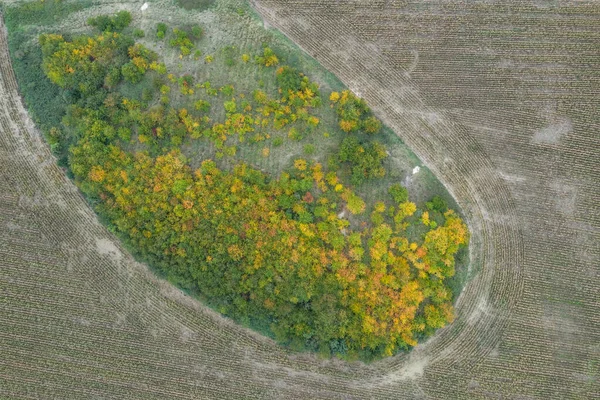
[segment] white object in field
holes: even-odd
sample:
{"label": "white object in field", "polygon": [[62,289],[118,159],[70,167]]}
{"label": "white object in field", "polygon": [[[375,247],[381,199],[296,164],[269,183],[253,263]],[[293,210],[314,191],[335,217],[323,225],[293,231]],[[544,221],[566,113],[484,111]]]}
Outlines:
{"label": "white object in field", "polygon": [[418,173],[420,171],[420,167],[418,166],[417,166],[413,169],[412,174],[414,175]]}
{"label": "white object in field", "polygon": [[141,6],[141,11],[145,11],[149,6],[149,5],[147,2],[145,3]]}

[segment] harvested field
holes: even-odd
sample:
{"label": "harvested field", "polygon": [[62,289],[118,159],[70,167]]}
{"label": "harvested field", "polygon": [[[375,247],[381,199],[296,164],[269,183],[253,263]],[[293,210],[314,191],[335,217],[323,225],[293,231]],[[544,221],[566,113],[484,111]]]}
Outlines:
{"label": "harvested field", "polygon": [[[260,0],[255,5],[268,24],[281,30],[367,101],[445,184],[465,213],[472,232],[471,264],[478,271],[458,300],[456,321],[407,355],[385,359],[369,365],[329,360],[285,351],[266,338],[225,320],[159,279],[129,256],[101,225],[73,185],[61,171],[24,110],[10,63],[4,26],[0,26],[0,302],[1,327],[0,398],[45,398],[358,399],[427,398],[588,399],[600,396],[600,292],[598,283],[600,252],[599,171],[600,150],[598,93],[600,3],[594,2],[453,2]],[[149,2],[151,10],[162,2]]]}

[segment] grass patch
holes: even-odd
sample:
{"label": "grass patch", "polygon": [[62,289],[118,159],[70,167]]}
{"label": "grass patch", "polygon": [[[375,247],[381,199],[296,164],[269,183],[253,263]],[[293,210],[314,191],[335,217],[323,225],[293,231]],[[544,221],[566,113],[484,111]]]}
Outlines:
{"label": "grass patch", "polygon": [[66,2],[49,0],[47,1],[34,1],[11,7],[7,7],[4,11],[7,27],[10,32],[14,32],[16,27],[29,25],[38,26],[43,26],[48,25],[62,21],[70,14],[79,11],[88,7],[92,4],[90,0],[80,0],[76,2]]}
{"label": "grass patch", "polygon": [[193,10],[200,11],[205,10],[213,6],[216,0],[177,0],[176,3],[179,6],[187,10]]}
{"label": "grass patch", "polygon": [[57,86],[52,84],[41,69],[42,55],[41,50],[37,42],[37,36],[42,32],[47,31],[51,25],[65,19],[71,14],[90,6],[92,2],[84,0],[73,3],[66,3],[54,1],[36,2],[25,3],[17,6],[5,6],[3,10],[5,22],[9,33],[8,42],[13,66],[21,94],[34,121],[45,132],[52,127],[59,125],[66,106],[68,103]]}

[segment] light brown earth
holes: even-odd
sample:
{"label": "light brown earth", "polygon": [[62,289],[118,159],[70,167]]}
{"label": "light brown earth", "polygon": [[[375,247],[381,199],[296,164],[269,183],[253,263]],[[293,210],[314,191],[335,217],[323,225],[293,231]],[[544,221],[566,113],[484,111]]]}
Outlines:
{"label": "light brown earth", "polygon": [[464,211],[472,231],[471,261],[478,272],[457,301],[457,321],[408,354],[365,365],[290,353],[257,334],[237,326],[185,296],[134,261],[98,222],[71,182],[61,172],[21,105],[7,51],[4,25],[0,31],[0,398],[288,399],[590,399],[600,397],[600,207],[600,109],[600,3],[591,1],[496,1],[492,2],[351,0],[259,0],[256,5],[268,24],[281,30],[367,100],[380,117],[401,136],[450,190]]}

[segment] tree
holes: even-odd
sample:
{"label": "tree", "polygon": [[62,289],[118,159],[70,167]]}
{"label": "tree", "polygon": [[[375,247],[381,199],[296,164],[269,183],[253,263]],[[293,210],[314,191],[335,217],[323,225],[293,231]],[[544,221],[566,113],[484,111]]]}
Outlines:
{"label": "tree", "polygon": [[351,171],[351,182],[355,185],[359,185],[366,180],[379,177],[385,176],[385,169],[382,164],[387,155],[384,147],[380,144],[376,142],[370,142],[362,145],[354,135],[350,135],[343,139],[338,155],[339,161],[349,163]]}
{"label": "tree", "polygon": [[408,191],[406,188],[399,184],[393,184],[393,185],[389,187],[388,192],[392,197],[394,201],[396,204],[400,204],[406,202],[408,199]]}
{"label": "tree", "polygon": [[227,113],[232,113],[230,114],[236,113],[237,109],[237,105],[235,101],[228,101],[224,102],[224,107]]}
{"label": "tree", "polygon": [[42,50],[45,55],[42,66],[45,73],[52,82],[65,89],[78,91],[85,95],[90,95],[98,90],[103,84],[108,71],[124,62],[127,58],[126,50],[131,41],[127,37],[123,37],[116,33],[106,34],[111,40],[106,40],[104,34],[97,37],[77,37],[70,41],[66,41],[61,35],[40,35]]}
{"label": "tree", "polygon": [[121,67],[121,73],[125,80],[135,84],[141,81],[145,73],[132,62],[128,62]]}
{"label": "tree", "polygon": [[105,15],[101,15],[97,17],[88,19],[87,24],[93,26],[103,32],[120,32],[130,24],[132,20],[131,14],[127,11],[123,10],[124,11],[120,11],[115,15],[111,17]]}
{"label": "tree", "polygon": [[267,47],[263,48],[263,52],[262,56],[256,56],[255,59],[256,63],[267,67],[275,66],[279,64],[279,59],[271,48]]}
{"label": "tree", "polygon": [[340,94],[337,92],[332,92],[330,96],[330,100],[337,113],[339,126],[341,130],[347,133],[354,132],[361,130],[368,134],[376,134],[381,130],[382,126],[381,122],[374,116],[364,100],[357,97],[349,91],[345,90]]}
{"label": "tree", "polygon": [[380,121],[376,117],[372,116],[363,120],[362,125],[363,130],[367,133],[370,134],[374,134],[379,133],[382,127],[382,125]]}
{"label": "tree", "polygon": [[299,171],[305,171],[307,168],[307,164],[306,160],[302,159],[296,159],[294,162],[294,168],[298,170]]}
{"label": "tree", "polygon": [[357,195],[349,190],[347,190],[344,195],[347,205],[348,210],[353,214],[361,214],[366,208],[366,204],[363,199],[362,199]]}
{"label": "tree", "polygon": [[[189,55],[194,47],[194,44],[192,40],[193,35],[179,29],[175,28],[174,27],[173,32],[174,37],[169,41],[170,47],[179,47],[180,51],[183,56]],[[199,34],[201,35],[201,29]],[[199,27],[196,28],[200,29]]]}
{"label": "tree", "polygon": [[431,201],[426,203],[426,207],[430,210],[439,211],[440,213],[444,213],[448,208],[446,201],[439,196],[434,196]]}

